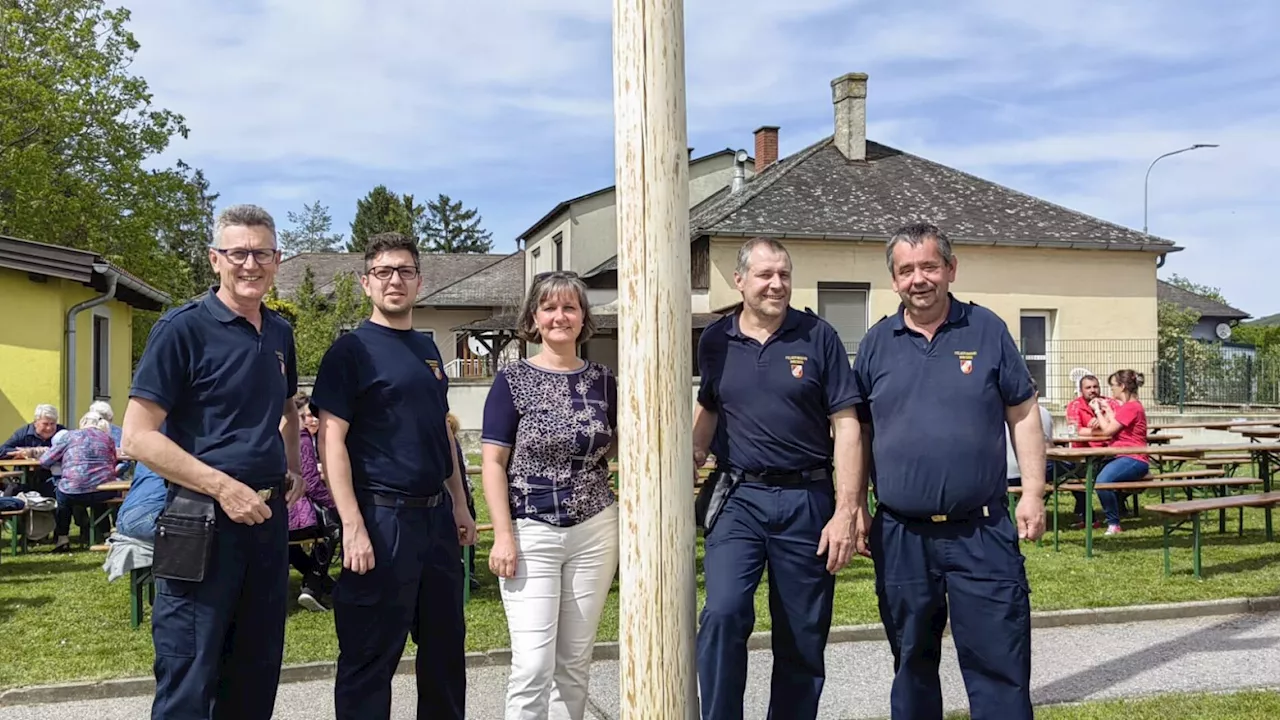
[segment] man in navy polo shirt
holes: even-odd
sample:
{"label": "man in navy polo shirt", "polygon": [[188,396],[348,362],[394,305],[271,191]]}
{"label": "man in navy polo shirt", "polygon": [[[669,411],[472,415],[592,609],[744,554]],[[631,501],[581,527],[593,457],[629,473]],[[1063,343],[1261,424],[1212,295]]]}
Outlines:
{"label": "man in navy polo shirt", "polygon": [[756,238],[741,246],[734,278],[743,299],[741,309],[706,328],[697,348],[701,380],[693,432],[695,465],[700,467],[713,449],[717,470],[707,482],[728,483],[732,490],[705,537],[705,601],[696,643],[703,719],[734,720],[742,718],[747,665],[747,642],[754,626],[754,595],[767,563],[774,653],[769,717],[815,718],[825,677],[824,652],[831,621],[835,574],[848,563],[855,549],[865,553],[864,536],[868,526],[860,428],[854,407],[860,401],[845,349],[834,328],[816,315],[791,308],[791,259],[785,247],[774,239]]}
{"label": "man in navy polo shirt", "polygon": [[448,382],[438,349],[430,337],[413,329],[412,312],[421,284],[419,253],[415,241],[393,232],[370,237],[360,284],[373,303],[372,317],[334,343],[322,360],[311,400],[320,410],[320,436],[332,492],[343,526],[343,571],[333,592],[335,623],[340,649],[335,687],[337,720],[374,720],[390,718],[392,681],[410,631],[416,643],[417,717],[461,719],[465,716],[465,630],[460,546],[474,543],[475,530],[453,450],[455,441],[446,423]]}
{"label": "man in navy polo shirt", "polygon": [[[945,234],[930,224],[903,227],[889,240],[886,253],[894,287],[903,301],[897,314],[874,324],[860,344],[854,370],[861,397],[860,416],[871,439],[872,477],[878,503],[870,538],[881,617],[895,657],[895,677],[890,695],[895,719],[941,718],[944,710],[938,672],[942,636],[949,616],[973,718],[1031,719],[1029,590],[1018,541],[1039,539],[1044,530],[1045,443],[1030,374],[1002,319],[987,309],[956,300],[947,292],[958,267]],[[1023,475],[1016,530],[1007,513],[1005,431],[1007,426]]]}
{"label": "man in navy polo shirt", "polygon": [[[156,689],[152,713],[157,720],[210,718],[265,719],[272,716],[283,650],[288,581],[286,505],[301,495],[298,418],[292,399],[297,383],[293,334],[288,322],[262,304],[279,263],[273,218],[258,206],[234,205],[220,213],[209,257],[221,283],[203,297],[167,313],[154,325],[136,371],[123,426],[124,451],[169,481],[167,508],[176,502],[208,509],[215,517],[212,547],[201,581],[158,579],[153,615]],[[167,546],[157,538],[157,568]]]}

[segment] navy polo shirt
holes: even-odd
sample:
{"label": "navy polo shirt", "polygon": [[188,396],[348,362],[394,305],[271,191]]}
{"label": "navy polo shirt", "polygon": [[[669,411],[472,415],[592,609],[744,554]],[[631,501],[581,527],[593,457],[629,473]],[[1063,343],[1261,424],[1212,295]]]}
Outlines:
{"label": "navy polo shirt", "polygon": [[261,332],[217,298],[215,286],[203,297],[164,314],[151,330],[146,347],[136,369],[130,396],[155,402],[168,412],[163,432],[181,448],[208,465],[254,488],[278,484],[288,470],[284,447],[279,428],[286,400],[298,392],[293,330],[286,320],[264,305],[261,311]]}
{"label": "navy polo shirt", "polygon": [[863,339],[853,368],[864,403],[860,408],[860,419],[871,422],[873,474],[878,502],[900,514],[912,517],[971,511],[1006,495],[1006,408],[1026,401],[1033,393],[1030,374],[1004,322],[990,310],[951,298],[948,316],[931,342],[905,325],[902,309],[874,325]]}
{"label": "navy polo shirt", "polygon": [[357,329],[337,339],[321,360],[311,401],[322,411],[327,411],[349,423],[346,445],[351,463],[353,486],[358,490],[411,497],[426,497],[438,493],[453,469],[454,453],[449,443],[446,425],[448,381],[437,347],[431,338],[414,330],[397,330],[365,320]]}
{"label": "navy polo shirt", "polygon": [[713,449],[718,465],[754,473],[799,471],[831,466],[833,451],[830,416],[861,401],[843,344],[832,326],[812,313],[789,308],[780,329],[762,344],[740,332],[737,313],[722,318],[705,329],[699,342],[698,357],[701,379],[698,401],[704,407],[719,414]]}

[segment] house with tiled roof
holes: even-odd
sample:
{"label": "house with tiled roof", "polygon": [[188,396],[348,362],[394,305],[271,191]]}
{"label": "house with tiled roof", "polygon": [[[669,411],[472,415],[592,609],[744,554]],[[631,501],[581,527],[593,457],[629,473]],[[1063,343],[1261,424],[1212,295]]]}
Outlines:
{"label": "house with tiled roof", "polygon": [[[951,238],[959,265],[953,290],[958,297],[988,307],[1005,320],[1048,396],[1069,393],[1070,381],[1056,376],[1054,350],[1092,341],[1137,341],[1154,344],[1156,338],[1157,272],[1167,254],[1181,250],[1173,242],[1108,222],[866,138],[867,75],[852,73],[832,81],[833,134],[787,157],[778,158],[779,127],[765,126],[755,132],[755,156],[750,169],[728,157],[730,167],[690,200],[691,281],[695,314],[713,317],[730,309],[740,300],[732,281],[738,248],[745,239],[765,235],[785,242],[793,258],[793,306],[812,308],[837,327],[851,355],[870,325],[897,310],[900,300],[892,289],[885,256],[885,242],[898,227],[923,220],[937,225]],[[617,286],[616,235],[575,230],[573,253],[592,259],[572,266],[603,294]],[[616,358],[616,349],[588,346],[589,355]]]}
{"label": "house with tiled roof", "polygon": [[[426,254],[421,255],[422,286],[415,304],[414,328],[434,338],[451,377],[461,377],[491,374],[491,363],[485,359],[493,349],[471,340],[471,333],[453,330],[458,326],[514,312],[522,300],[524,284],[524,251],[508,254],[468,254],[464,253]],[[324,295],[332,293],[337,279],[345,273],[357,276],[363,269],[363,255],[359,253],[304,253],[290,257],[281,263],[276,279],[277,292],[281,298],[292,298],[309,267],[312,272],[317,290]]]}
{"label": "house with tiled roof", "polygon": [[1172,304],[1180,309],[1194,312],[1200,317],[1191,331],[1191,335],[1194,339],[1211,341],[1224,340],[1230,337],[1232,329],[1241,322],[1250,318],[1249,314],[1216,299],[1161,280],[1157,282],[1157,301]]}

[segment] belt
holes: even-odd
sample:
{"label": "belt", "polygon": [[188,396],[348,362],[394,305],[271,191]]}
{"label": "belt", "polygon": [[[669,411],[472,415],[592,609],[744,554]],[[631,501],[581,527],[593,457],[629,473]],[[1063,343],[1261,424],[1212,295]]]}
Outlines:
{"label": "belt", "polygon": [[376,493],[362,493],[360,498],[375,506],[382,507],[421,508],[432,508],[441,505],[444,501],[446,491],[442,490],[432,495],[424,497],[413,497]]}
{"label": "belt", "polygon": [[959,511],[943,514],[937,514],[921,517],[904,515],[880,503],[879,507],[895,517],[908,522],[937,524],[950,523],[961,523],[983,518],[1002,515],[1006,510],[1002,507],[995,505],[985,505],[971,510]]}
{"label": "belt", "polygon": [[781,487],[806,485],[819,482],[830,481],[832,476],[829,468],[817,468],[809,470],[785,472],[750,473],[743,471],[734,471],[740,472],[742,481],[757,484]]}
{"label": "belt", "polygon": [[287,489],[283,482],[262,488],[256,488],[255,491],[263,502],[269,502],[272,498],[286,495]]}

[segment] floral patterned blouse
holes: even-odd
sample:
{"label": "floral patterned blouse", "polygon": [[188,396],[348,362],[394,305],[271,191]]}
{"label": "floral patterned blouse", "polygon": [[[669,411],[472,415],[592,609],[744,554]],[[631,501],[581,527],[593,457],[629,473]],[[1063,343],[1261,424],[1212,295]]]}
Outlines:
{"label": "floral patterned blouse", "polygon": [[611,370],[588,360],[581,369],[569,372],[551,371],[523,361],[505,366],[495,378],[485,404],[481,442],[512,448],[507,469],[512,519],[528,518],[558,526],[570,526],[586,521],[616,501],[610,481],[607,457],[616,424],[617,386]]}
{"label": "floral patterned blouse", "polygon": [[116,476],[117,453],[115,444],[110,434],[96,428],[87,428],[68,431],[55,440],[49,451],[42,456],[41,463],[46,469],[61,463],[61,473],[56,482],[56,490],[68,495],[94,492],[99,485],[114,480]]}

